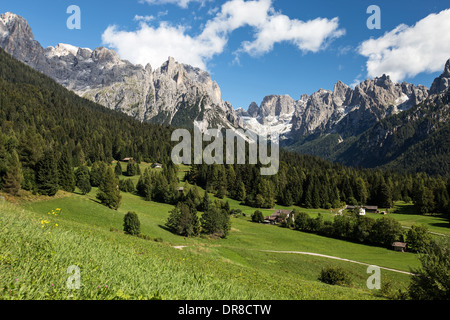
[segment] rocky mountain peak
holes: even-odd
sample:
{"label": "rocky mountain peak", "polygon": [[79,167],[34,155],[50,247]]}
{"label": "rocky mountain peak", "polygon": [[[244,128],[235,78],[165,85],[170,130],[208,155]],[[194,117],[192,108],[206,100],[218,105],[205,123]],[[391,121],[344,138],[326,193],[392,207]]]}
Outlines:
{"label": "rocky mountain peak", "polygon": [[448,90],[450,86],[450,58],[446,63],[443,73],[439,77],[435,79],[432,85],[430,90],[430,94],[438,94],[443,92],[448,91]]}
{"label": "rocky mountain peak", "polygon": [[15,14],[10,12],[5,13],[0,15],[0,38],[1,36],[5,37],[7,35],[10,37],[19,38],[30,41],[30,40],[34,40],[34,37],[30,27],[25,19]]}
{"label": "rocky mountain peak", "polygon": [[248,111],[248,113],[251,117],[256,118],[258,116],[259,110],[259,106],[255,103],[257,102],[252,102],[249,107],[247,113]]}
{"label": "rocky mountain peak", "polygon": [[221,91],[216,82],[212,81],[208,73],[197,68],[179,63],[172,56],[160,67],[154,70],[149,63],[145,66],[135,65],[126,60],[122,60],[115,51],[104,47],[99,47],[94,50],[76,47],[68,44],[61,44],[43,49],[39,42],[34,40],[31,29],[25,19],[14,14],[7,13],[0,15],[0,47],[20,61],[49,76],[65,87],[84,97],[111,109],[119,110],[139,120],[192,128],[194,122],[200,122],[211,127],[237,127],[239,122],[230,104],[221,100]]}

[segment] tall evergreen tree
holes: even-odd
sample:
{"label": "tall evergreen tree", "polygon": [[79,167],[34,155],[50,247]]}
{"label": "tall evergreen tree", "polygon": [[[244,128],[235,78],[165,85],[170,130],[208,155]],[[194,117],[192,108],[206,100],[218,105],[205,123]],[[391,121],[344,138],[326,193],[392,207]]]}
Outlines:
{"label": "tall evergreen tree", "polygon": [[220,208],[215,205],[211,205],[203,214],[201,220],[202,233],[208,234],[209,235],[213,235],[221,238],[225,238],[228,234],[231,228],[230,216],[224,210]]}
{"label": "tall evergreen tree", "polygon": [[114,173],[113,169],[110,167],[108,167],[105,175],[99,188],[98,194],[97,195],[97,199],[99,199],[103,205],[116,210],[119,208],[121,200],[120,189],[119,191],[118,180]]}
{"label": "tall evergreen tree", "polygon": [[6,172],[2,180],[2,187],[5,192],[15,195],[19,192],[23,178],[21,164],[17,153],[14,149],[7,159]]}
{"label": "tall evergreen tree", "polygon": [[200,231],[200,223],[197,215],[197,211],[194,204],[189,200],[187,201],[178,203],[176,207],[171,211],[167,221],[166,226],[173,232],[179,235],[190,237],[197,236]]}
{"label": "tall evergreen tree", "polygon": [[117,177],[121,176],[123,172],[122,171],[122,167],[120,161],[117,161],[114,171]]}
{"label": "tall evergreen tree", "polygon": [[59,188],[58,185],[58,177],[57,162],[53,150],[49,149],[43,155],[41,159],[37,162],[36,167],[36,183],[38,192],[43,195],[54,196],[57,192]]}
{"label": "tall evergreen tree", "polygon": [[204,196],[202,200],[201,206],[201,210],[200,211],[206,212],[211,206],[211,201],[209,200],[209,196],[207,191],[205,191]]}
{"label": "tall evergreen tree", "polygon": [[90,181],[92,186],[94,187],[98,187],[101,185],[102,181],[105,176],[107,168],[107,166],[104,162],[96,161],[92,166],[90,173]]}
{"label": "tall evergreen tree", "polygon": [[75,189],[75,179],[71,161],[70,154],[66,148],[62,153],[60,158],[58,162],[58,179],[60,188],[65,191],[69,192],[73,192]]}

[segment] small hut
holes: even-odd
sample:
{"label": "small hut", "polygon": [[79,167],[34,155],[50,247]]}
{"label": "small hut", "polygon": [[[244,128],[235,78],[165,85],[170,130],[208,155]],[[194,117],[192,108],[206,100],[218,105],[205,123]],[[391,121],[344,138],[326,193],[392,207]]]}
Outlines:
{"label": "small hut", "polygon": [[392,244],[393,250],[400,252],[406,252],[406,250],[407,244],[403,242],[395,242]]}

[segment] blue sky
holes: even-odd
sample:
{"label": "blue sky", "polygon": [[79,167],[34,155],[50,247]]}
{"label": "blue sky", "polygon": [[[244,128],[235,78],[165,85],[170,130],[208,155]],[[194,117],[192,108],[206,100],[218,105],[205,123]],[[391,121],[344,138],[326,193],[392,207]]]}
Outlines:
{"label": "blue sky", "polygon": [[[0,6],[0,13],[12,12],[22,16],[28,21],[36,38],[44,47],[64,43],[93,49],[102,45],[117,50],[120,56],[134,63],[150,63],[155,69],[170,55],[182,62],[192,64],[207,70],[222,89],[222,98],[231,102],[234,107],[246,109],[252,101],[260,103],[267,94],[288,94],[295,99],[299,99],[301,94],[310,94],[321,88],[331,90],[338,79],[349,85],[389,72],[395,81],[405,81],[430,86],[434,78],[441,73],[446,60],[450,58],[449,17],[450,2],[444,0],[412,1],[351,0],[347,1],[318,0],[312,1],[260,0],[117,0],[108,1],[62,0],[55,1],[3,0]],[[81,30],[70,30],[65,26],[69,16],[66,12],[68,5],[78,5],[81,10]],[[381,10],[381,30],[369,30],[365,22],[371,16],[365,12],[370,5],[378,5]]]}

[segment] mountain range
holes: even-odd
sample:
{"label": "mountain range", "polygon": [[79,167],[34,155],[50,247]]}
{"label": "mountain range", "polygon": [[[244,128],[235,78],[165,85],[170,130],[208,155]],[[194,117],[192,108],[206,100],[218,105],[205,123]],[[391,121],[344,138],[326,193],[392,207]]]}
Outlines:
{"label": "mountain range", "polygon": [[[302,95],[298,100],[286,95],[267,95],[260,104],[252,102],[247,110],[240,108],[235,110],[229,102],[222,100],[220,87],[207,72],[176,61],[171,57],[160,67],[154,70],[151,65],[136,65],[121,59],[115,51],[102,47],[93,50],[65,44],[44,48],[35,40],[31,29],[25,19],[12,13],[0,14],[0,47],[17,59],[52,78],[60,84],[81,96],[111,109],[122,111],[140,121],[190,128],[196,125],[204,130],[208,128],[251,130],[259,134],[278,132],[281,136],[281,145],[290,150],[315,155],[352,166],[375,167],[383,166],[398,169],[414,168],[435,173],[448,173],[449,152],[444,142],[448,140],[448,135],[442,134],[448,129],[450,70],[450,59],[446,65],[443,74],[435,80],[430,89],[424,86],[407,83],[394,83],[387,75],[367,80],[352,88],[338,80],[332,91],[321,89],[311,95]],[[417,156],[426,157],[430,151],[445,165],[435,169],[436,162],[418,165]]]}

